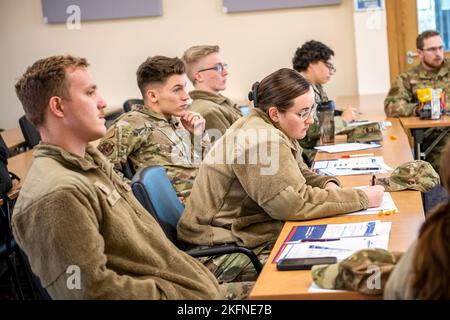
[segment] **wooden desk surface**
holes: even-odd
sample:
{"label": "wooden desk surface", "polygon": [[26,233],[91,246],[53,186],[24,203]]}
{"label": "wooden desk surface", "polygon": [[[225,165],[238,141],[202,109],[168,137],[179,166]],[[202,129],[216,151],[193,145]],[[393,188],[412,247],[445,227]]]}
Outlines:
{"label": "wooden desk surface", "polygon": [[20,128],[15,128],[11,129],[7,129],[1,133],[2,136],[8,149],[12,150],[20,146],[25,143],[25,140],[23,136],[22,132]]}
{"label": "wooden desk surface", "polygon": [[[360,222],[377,219],[392,222],[389,245],[389,250],[398,251],[405,251],[416,238],[418,231],[424,220],[423,207],[420,192],[416,191],[403,191],[390,193],[400,212],[393,215],[382,215],[346,216],[344,215],[321,219],[299,222],[286,222],[278,238],[273,250],[250,295],[250,299],[363,299],[380,298],[380,296],[372,297],[349,291],[342,292],[334,291],[315,293],[308,292],[312,282],[310,271],[295,271],[281,272],[276,270],[276,266],[272,261],[284,240],[293,226],[298,225],[305,225]],[[393,124],[383,133],[383,148],[363,150],[351,153],[374,153],[374,155],[382,155],[388,165],[394,168],[400,164],[413,159],[405,132],[402,128],[399,119],[388,119]],[[364,107],[372,111],[372,115],[368,119],[387,120],[381,114],[376,115],[371,107],[382,107],[382,96],[369,96],[346,99],[354,105],[360,101],[364,101]],[[345,187],[367,185],[370,179],[368,175],[341,176],[339,179]],[[331,159],[339,158],[342,154],[317,153],[316,160]],[[396,136],[397,140],[391,140],[390,136]],[[362,118],[367,118],[364,110]],[[381,104],[376,106],[377,101]]]}
{"label": "wooden desk surface", "polygon": [[444,115],[438,120],[422,120],[418,117],[401,117],[400,119],[401,123],[405,129],[429,128],[432,127],[450,127],[450,116]]}

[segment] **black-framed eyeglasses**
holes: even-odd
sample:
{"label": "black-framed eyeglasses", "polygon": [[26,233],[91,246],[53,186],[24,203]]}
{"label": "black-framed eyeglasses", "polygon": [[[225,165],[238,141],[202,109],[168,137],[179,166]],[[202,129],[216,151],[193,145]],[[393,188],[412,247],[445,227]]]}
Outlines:
{"label": "black-framed eyeglasses", "polygon": [[316,113],[317,108],[317,104],[315,103],[312,107],[312,108],[304,110],[296,114],[300,117],[300,119],[304,121],[305,120],[312,116]]}
{"label": "black-framed eyeglasses", "polygon": [[441,46],[435,47],[426,48],[425,50],[425,48],[421,50],[428,52],[435,52],[442,51],[444,50],[444,46],[442,44]]}
{"label": "black-framed eyeglasses", "polygon": [[327,61],[323,61],[324,63],[328,68],[331,72],[335,73],[336,71],[336,69],[333,64]]}
{"label": "black-framed eyeglasses", "polygon": [[220,73],[221,73],[226,69],[228,69],[228,64],[222,63],[218,63],[212,67],[199,70],[198,72],[201,72],[210,70],[214,70]]}

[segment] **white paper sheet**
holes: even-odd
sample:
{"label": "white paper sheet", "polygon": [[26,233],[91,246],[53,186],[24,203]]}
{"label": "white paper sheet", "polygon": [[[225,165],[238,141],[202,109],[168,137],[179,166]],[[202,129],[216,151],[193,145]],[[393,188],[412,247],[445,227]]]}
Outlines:
{"label": "white paper sheet", "polygon": [[330,153],[346,152],[353,151],[363,150],[367,149],[371,149],[381,147],[381,145],[377,144],[354,143],[353,143],[345,143],[341,144],[329,145],[315,147],[317,150]]}
{"label": "white paper sheet", "polygon": [[376,173],[385,173],[394,170],[385,163],[383,157],[379,156],[373,157],[360,157],[340,159],[321,161],[315,161],[313,168],[319,174],[333,176],[360,175]]}

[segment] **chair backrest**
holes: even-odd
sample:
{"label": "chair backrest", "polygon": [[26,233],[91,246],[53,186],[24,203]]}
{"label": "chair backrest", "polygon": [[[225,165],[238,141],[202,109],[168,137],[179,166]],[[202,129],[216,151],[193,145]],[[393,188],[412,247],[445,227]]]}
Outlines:
{"label": "chair backrest", "polygon": [[39,133],[37,129],[33,126],[31,122],[29,122],[25,115],[19,119],[19,123],[23,136],[24,136],[26,145],[28,149],[31,149],[40,142],[41,138]]}
{"label": "chair backrest", "polygon": [[168,177],[164,168],[160,166],[155,166],[140,169],[133,178],[131,185],[134,194],[138,200],[155,218],[159,223],[168,238],[174,243],[179,246],[177,239],[177,224],[184,210],[184,208],[179,199]]}
{"label": "chair backrest", "polygon": [[118,111],[112,113],[105,116],[105,125],[108,129],[110,126],[114,121],[116,119],[122,114],[123,114],[123,110],[119,109]]}
{"label": "chair backrest", "polygon": [[126,178],[128,178],[130,181],[134,177],[135,171],[133,164],[130,158],[127,158],[127,162],[125,162],[122,166],[122,172]]}
{"label": "chair backrest", "polygon": [[144,104],[144,103],[143,99],[129,99],[124,102],[123,107],[124,112],[128,112],[131,111],[131,107],[135,104]]}
{"label": "chair backrest", "polygon": [[10,155],[9,150],[2,136],[0,134],[0,148],[1,146],[6,153],[7,153],[7,157],[11,156]]}

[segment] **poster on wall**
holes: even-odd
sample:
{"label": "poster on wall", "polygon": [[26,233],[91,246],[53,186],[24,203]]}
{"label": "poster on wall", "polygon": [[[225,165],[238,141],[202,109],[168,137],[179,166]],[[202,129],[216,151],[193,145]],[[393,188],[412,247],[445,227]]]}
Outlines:
{"label": "poster on wall", "polygon": [[62,23],[67,22],[75,17],[81,21],[102,20],[117,19],[154,16],[162,16],[162,0],[129,0],[125,1],[121,0],[42,0],[42,9],[44,22],[49,24],[56,23]]}
{"label": "poster on wall", "polygon": [[331,5],[337,5],[341,3],[341,0],[223,0],[223,4],[224,12],[228,13],[243,12],[253,11],[270,10],[278,9],[295,8],[309,7]]}
{"label": "poster on wall", "polygon": [[365,11],[380,10],[384,9],[384,0],[355,0],[355,11]]}

